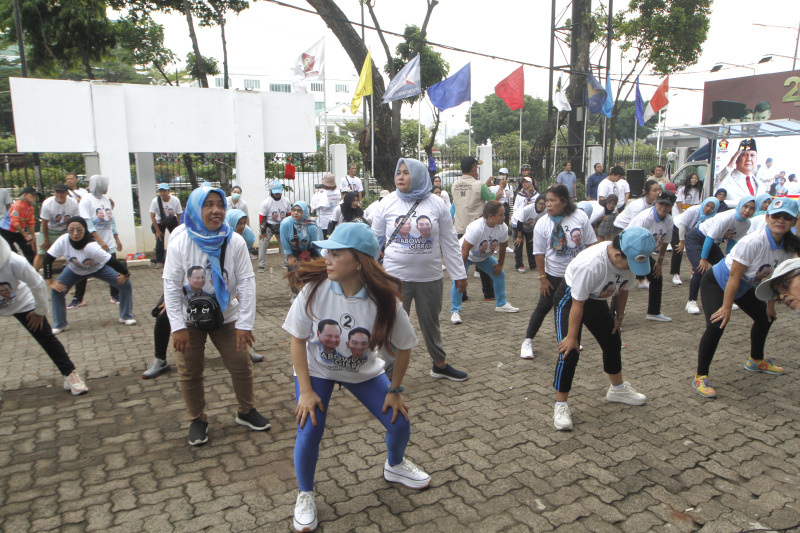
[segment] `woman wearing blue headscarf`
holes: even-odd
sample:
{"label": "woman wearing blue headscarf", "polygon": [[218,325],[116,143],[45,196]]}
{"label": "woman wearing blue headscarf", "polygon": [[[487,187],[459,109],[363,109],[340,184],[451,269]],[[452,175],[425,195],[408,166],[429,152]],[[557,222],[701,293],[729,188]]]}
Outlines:
{"label": "woman wearing blue headscarf", "polygon": [[[309,261],[314,258],[320,257],[319,251],[312,245],[313,241],[321,240],[322,235],[316,223],[311,219],[308,204],[303,201],[296,201],[291,208],[291,216],[287,216],[280,224],[280,239],[282,246],[282,250],[287,259],[288,271],[296,270],[299,262]],[[293,292],[292,302],[297,293],[295,288]]]}
{"label": "woman wearing blue headscarf", "polygon": [[[714,217],[706,215],[706,219],[699,221],[695,227],[687,234],[685,241],[685,250],[693,269],[693,275],[690,283],[689,298],[685,309],[690,314],[699,314],[699,309],[696,303],[702,277],[706,270],[724,258],[733,248],[738,240],[745,236],[750,226],[750,218],[755,210],[755,198],[751,196],[744,196],[739,201],[735,209],[730,209],[724,212],[719,212]],[[726,239],[728,244],[724,254],[721,249],[720,245]]]}
{"label": "woman wearing blue headscarf", "polygon": [[671,262],[670,272],[673,276],[673,285],[682,285],[682,281],[680,278],[680,269],[684,252],[686,234],[698,224],[713,216],[718,212],[719,206],[719,202],[714,196],[706,199],[698,205],[693,205],[674,217],[673,221],[675,226],[678,231],[673,231],[673,238],[671,243],[673,251]]}
{"label": "woman wearing blue headscarf", "polygon": [[[253,327],[255,312],[255,286],[253,270],[245,240],[225,222],[226,200],[222,190],[201,186],[190,194],[184,214],[185,231],[171,238],[163,275],[165,304],[171,327],[182,392],[191,423],[189,433],[189,445],[199,445],[207,442],[207,419],[203,380],[205,342],[207,337],[211,338],[231,376],[239,408],[235,422],[255,430],[267,430],[271,423],[254,408],[253,371],[249,351],[254,342]],[[209,325],[209,317],[221,315],[221,324]]]}

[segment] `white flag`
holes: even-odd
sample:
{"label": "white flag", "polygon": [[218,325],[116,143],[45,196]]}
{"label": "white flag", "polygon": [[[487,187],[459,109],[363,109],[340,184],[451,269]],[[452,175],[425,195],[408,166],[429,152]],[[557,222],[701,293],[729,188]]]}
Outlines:
{"label": "white flag", "polygon": [[324,38],[321,39],[305,52],[298,57],[293,67],[293,79],[292,84],[294,92],[307,92],[306,81],[320,79],[323,77],[324,54]]}
{"label": "white flag", "polygon": [[563,112],[567,112],[572,110],[571,106],[566,96],[565,91],[566,88],[562,89],[561,78],[559,77],[555,93],[553,99],[553,104],[557,109],[559,111]]}
{"label": "white flag", "polygon": [[393,101],[414,96],[421,93],[420,53],[412,59],[395,76],[388,85],[383,96],[383,103],[387,103]]}

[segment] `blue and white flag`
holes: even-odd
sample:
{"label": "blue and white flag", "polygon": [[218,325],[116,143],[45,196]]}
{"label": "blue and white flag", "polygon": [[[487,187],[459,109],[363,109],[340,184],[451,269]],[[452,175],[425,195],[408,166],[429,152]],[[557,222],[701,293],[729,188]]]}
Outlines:
{"label": "blue and white flag", "polygon": [[607,96],[606,90],[602,86],[591,73],[589,70],[586,88],[586,104],[589,112],[595,114],[600,114],[605,103]]}
{"label": "blue and white flag", "polygon": [[471,74],[470,63],[469,63],[452,76],[434,85],[427,89],[427,93],[428,97],[435,107],[441,111],[454,107],[466,101],[471,101]]}
{"label": "blue and white flag", "polygon": [[415,96],[420,94],[422,89],[421,85],[420,54],[417,54],[414,58],[405,65],[395,76],[389,83],[384,93],[382,102],[385,103]]}
{"label": "blue and white flag", "polygon": [[612,90],[610,83],[610,77],[607,72],[606,81],[606,99],[602,108],[601,113],[608,118],[612,118],[613,114],[614,100]]}
{"label": "blue and white flag", "polygon": [[640,127],[644,127],[645,123],[644,114],[644,105],[642,96],[640,90],[639,83],[639,79],[638,75],[636,80],[635,97],[635,111],[636,119]]}

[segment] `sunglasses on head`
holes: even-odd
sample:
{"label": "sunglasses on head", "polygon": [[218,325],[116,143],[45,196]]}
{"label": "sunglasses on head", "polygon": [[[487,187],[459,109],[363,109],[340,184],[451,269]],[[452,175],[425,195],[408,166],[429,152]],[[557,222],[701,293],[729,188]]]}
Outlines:
{"label": "sunglasses on head", "polygon": [[788,213],[782,212],[777,212],[779,213],[770,214],[770,217],[775,220],[782,219],[786,221],[790,221],[790,222],[795,220],[795,217]]}

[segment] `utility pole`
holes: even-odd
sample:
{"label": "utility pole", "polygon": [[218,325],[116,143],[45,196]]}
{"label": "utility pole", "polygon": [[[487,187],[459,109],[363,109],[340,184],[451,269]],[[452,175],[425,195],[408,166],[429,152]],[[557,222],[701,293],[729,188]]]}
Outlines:
{"label": "utility pole", "polygon": [[[581,53],[582,38],[590,39],[589,35],[583,36],[581,31],[590,12],[590,0],[572,0],[572,23],[570,45],[571,77],[571,83],[577,83],[579,79],[582,86],[585,87],[588,73],[588,56],[584,57]],[[581,154],[583,139],[584,124],[587,119],[585,96],[582,105],[574,101],[572,110],[569,114],[567,146],[569,161],[573,163],[573,168],[580,168]],[[582,179],[583,168],[577,178]]]}

